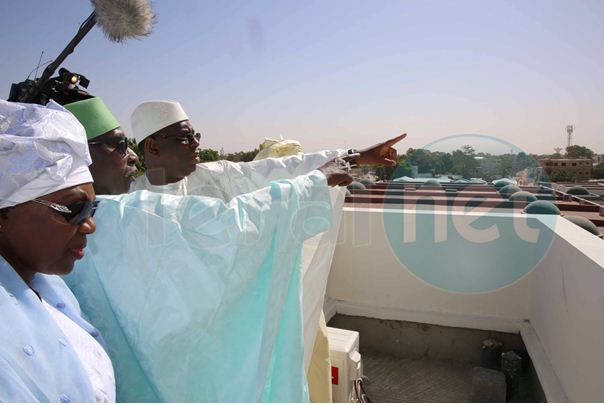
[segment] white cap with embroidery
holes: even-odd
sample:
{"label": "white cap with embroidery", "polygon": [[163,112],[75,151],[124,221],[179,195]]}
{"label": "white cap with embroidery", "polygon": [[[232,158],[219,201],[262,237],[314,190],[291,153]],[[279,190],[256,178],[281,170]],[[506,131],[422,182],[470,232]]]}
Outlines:
{"label": "white cap with embroidery", "polygon": [[156,132],[172,124],[189,119],[187,115],[179,103],[175,101],[165,100],[157,100],[141,103],[133,112],[130,119],[134,137],[137,144]]}

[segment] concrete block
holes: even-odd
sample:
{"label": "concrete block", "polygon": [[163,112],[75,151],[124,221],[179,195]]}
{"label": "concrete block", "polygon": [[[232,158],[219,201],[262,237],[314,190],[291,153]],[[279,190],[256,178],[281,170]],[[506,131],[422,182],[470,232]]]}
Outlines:
{"label": "concrete block", "polygon": [[481,367],[474,367],[472,379],[472,387],[471,402],[488,403],[502,403],[506,401],[506,382],[505,375],[498,371]]}
{"label": "concrete block", "polygon": [[523,368],[523,358],[513,351],[508,351],[502,354],[501,363],[501,372],[505,375],[507,387],[507,399],[509,400],[517,394],[519,386],[521,373]]}
{"label": "concrete block", "polygon": [[482,342],[481,353],[481,366],[485,368],[496,370],[500,370],[500,361],[503,347],[503,343],[495,339],[487,339]]}

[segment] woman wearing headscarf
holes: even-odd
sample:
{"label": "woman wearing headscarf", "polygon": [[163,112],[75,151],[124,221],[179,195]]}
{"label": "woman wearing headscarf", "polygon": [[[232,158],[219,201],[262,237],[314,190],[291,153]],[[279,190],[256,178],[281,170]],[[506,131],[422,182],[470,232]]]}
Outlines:
{"label": "woman wearing headscarf", "polygon": [[92,217],[96,208],[95,195],[88,166],[91,162],[83,126],[70,113],[52,101],[48,106],[12,103],[0,100],[0,326],[0,402],[115,402],[115,384],[112,365],[99,332],[81,317],[78,302],[59,276],[69,273],[77,260],[83,258],[87,236],[96,230]]}

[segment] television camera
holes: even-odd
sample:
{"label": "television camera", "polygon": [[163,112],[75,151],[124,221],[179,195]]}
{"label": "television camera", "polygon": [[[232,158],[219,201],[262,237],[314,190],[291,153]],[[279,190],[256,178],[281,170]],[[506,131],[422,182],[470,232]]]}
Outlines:
{"label": "television camera", "polygon": [[53,77],[55,72],[67,57],[95,25],[99,25],[108,39],[114,42],[122,42],[126,39],[149,35],[155,18],[148,0],[91,0],[94,10],[82,24],[76,34],[55,60],[50,63],[44,70],[40,78],[28,79],[22,82],[12,84],[8,101],[45,104],[52,99],[62,104],[91,97],[84,89],[88,87],[90,81],[83,75],[71,72],[64,68],[59,69],[58,75]]}

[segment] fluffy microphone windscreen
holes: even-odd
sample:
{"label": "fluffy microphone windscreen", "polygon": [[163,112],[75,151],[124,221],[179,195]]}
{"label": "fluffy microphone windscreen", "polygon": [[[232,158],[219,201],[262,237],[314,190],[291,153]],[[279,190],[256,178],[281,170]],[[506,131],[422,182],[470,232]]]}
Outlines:
{"label": "fluffy microphone windscreen", "polygon": [[149,35],[151,31],[155,18],[155,16],[150,4],[149,0],[90,0],[95,9],[96,21],[103,31],[108,39],[114,42],[122,42],[126,39]]}

